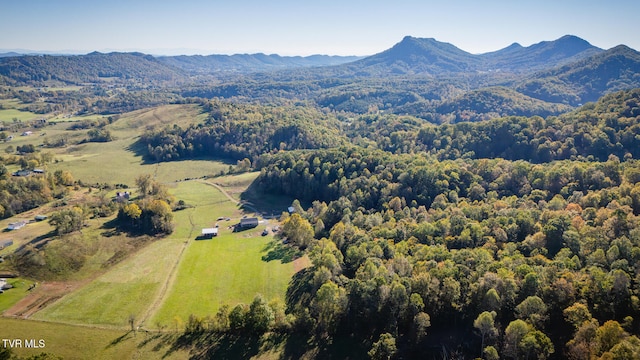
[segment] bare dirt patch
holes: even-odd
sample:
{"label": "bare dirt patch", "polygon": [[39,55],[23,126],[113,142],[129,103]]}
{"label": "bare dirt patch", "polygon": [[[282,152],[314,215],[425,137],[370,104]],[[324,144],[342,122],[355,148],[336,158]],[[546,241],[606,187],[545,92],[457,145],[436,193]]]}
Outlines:
{"label": "bare dirt patch", "polygon": [[44,308],[65,295],[73,291],[85,283],[83,282],[46,282],[42,283],[38,283],[29,294],[19,301],[12,307],[4,312],[3,315],[7,317],[13,317],[26,319],[38,311]]}
{"label": "bare dirt patch", "polygon": [[305,256],[300,257],[293,260],[293,264],[295,273],[296,273],[312,265],[309,258],[306,254]]}

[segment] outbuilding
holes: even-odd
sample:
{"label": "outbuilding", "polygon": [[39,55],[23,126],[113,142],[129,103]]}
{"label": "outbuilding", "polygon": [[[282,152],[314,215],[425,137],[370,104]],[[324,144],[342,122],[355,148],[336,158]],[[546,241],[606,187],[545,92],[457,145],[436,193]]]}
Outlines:
{"label": "outbuilding", "polygon": [[251,229],[257,226],[258,226],[258,218],[242,218],[241,220],[240,218],[240,223],[236,225],[235,231],[240,231],[248,229]]}
{"label": "outbuilding", "polygon": [[26,225],[27,223],[27,221],[21,220],[23,221],[14,222],[9,224],[7,228],[9,230],[16,230],[20,229]]}
{"label": "outbuilding", "polygon": [[210,239],[218,235],[218,228],[214,227],[215,228],[203,228],[202,231],[202,237],[205,238]]}

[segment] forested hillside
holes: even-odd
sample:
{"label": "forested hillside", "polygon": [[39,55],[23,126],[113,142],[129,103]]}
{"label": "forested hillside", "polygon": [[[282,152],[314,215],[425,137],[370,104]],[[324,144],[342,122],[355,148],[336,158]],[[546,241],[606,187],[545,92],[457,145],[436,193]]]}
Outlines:
{"label": "forested hillside", "polygon": [[[162,149],[217,149],[217,154],[237,159],[248,156],[255,168],[262,169],[254,187],[263,193],[288,195],[307,205],[284,219],[282,236],[293,246],[308,250],[314,266],[300,273],[289,288],[287,304],[294,330],[309,334],[310,345],[334,356],[362,357],[366,353],[377,359],[380,354],[401,358],[440,356],[442,350],[460,357],[511,358],[623,358],[640,356],[640,277],[640,165],[637,160],[640,134],[640,89],[614,93],[561,117],[509,117],[474,123],[435,126],[413,117],[371,115],[341,120],[289,108],[286,115],[276,116],[284,108],[231,106],[214,100],[206,108],[211,114],[208,122],[186,130],[171,129],[142,136],[155,160],[174,159],[174,152]],[[226,148],[226,138],[240,136],[245,148]],[[197,151],[176,152],[178,158],[200,155]],[[362,345],[345,350],[344,340]],[[206,143],[192,135],[206,132]],[[174,139],[183,139],[184,143],[172,146]],[[288,135],[276,137],[285,129]]]}
{"label": "forested hillside", "polygon": [[[519,136],[510,139],[501,133],[488,135],[460,130],[468,137],[500,140],[485,143],[486,151],[478,160],[459,159],[454,153],[443,162],[421,150],[400,147],[398,154],[355,147],[268,155],[260,158],[261,174],[258,184],[266,192],[287,194],[312,205],[304,212],[290,216],[309,225],[318,241],[309,244],[314,266],[303,273],[290,286],[289,309],[328,351],[339,351],[342,340],[365,345],[350,350],[349,355],[357,357],[367,351],[374,359],[389,356],[401,358],[441,356],[443,351],[456,357],[511,358],[634,358],[640,355],[638,332],[640,280],[637,276],[640,250],[640,166],[632,157],[638,145],[621,145],[625,160],[601,148],[584,150],[587,157],[601,161],[514,161],[495,158],[516,151],[490,152],[506,143],[517,144]],[[571,120],[566,126],[597,126],[635,114],[637,91],[615,94],[562,119],[516,120],[514,124],[531,123],[539,131],[553,133],[553,124]],[[441,132],[432,139],[448,142],[446,133],[461,125],[434,128]],[[284,234],[295,245],[298,233]],[[504,124],[517,119],[503,119]]]}
{"label": "forested hillside", "polygon": [[154,57],[138,53],[114,53],[104,54],[96,52],[85,55],[69,56],[53,56],[49,55],[35,56],[6,57],[0,59],[0,74],[7,85],[18,84],[29,84],[40,85],[47,81],[52,81],[67,84],[78,84],[103,81],[107,78],[116,78],[121,80],[138,81],[176,81],[181,79],[185,76],[179,69],[162,64]]}
{"label": "forested hillside", "polygon": [[338,146],[346,140],[338,134],[339,125],[336,119],[309,108],[301,107],[278,107],[239,105],[215,101],[205,104],[204,109],[210,114],[207,122],[183,129],[177,126],[169,127],[148,132],[142,135],[139,141],[147,150],[146,156],[152,161],[164,161],[206,156],[208,157],[229,158],[236,160],[256,158],[261,154],[283,150],[328,148]]}

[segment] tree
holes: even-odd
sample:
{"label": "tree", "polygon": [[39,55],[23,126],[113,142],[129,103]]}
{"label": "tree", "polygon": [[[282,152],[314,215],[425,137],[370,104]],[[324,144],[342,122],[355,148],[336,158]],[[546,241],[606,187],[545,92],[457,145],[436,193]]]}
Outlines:
{"label": "tree", "polygon": [[134,203],[126,204],[123,208],[124,213],[133,220],[136,220],[141,217],[142,211],[138,205]]}
{"label": "tree", "polygon": [[523,351],[526,354],[525,359],[527,359],[533,354],[537,359],[542,360],[547,359],[555,350],[553,344],[549,338],[545,334],[538,330],[533,330],[526,334],[522,339],[519,346]]}
{"label": "tree", "polygon": [[500,309],[501,305],[501,300],[500,296],[495,288],[490,288],[486,293],[484,297],[483,302],[484,308],[490,311],[496,311]]}
{"label": "tree", "polygon": [[267,331],[272,327],[274,320],[274,314],[271,308],[260,294],[256,295],[249,308],[249,311],[246,317],[246,321],[247,327],[253,330],[257,334],[261,334]]}
{"label": "tree", "polygon": [[151,174],[144,174],[137,177],[136,176],[135,182],[142,197],[146,196],[149,192],[151,190],[151,186],[153,181]]}
{"label": "tree", "polygon": [[504,348],[503,353],[506,357],[515,359],[519,358],[520,343],[524,337],[528,334],[531,329],[530,325],[521,319],[517,319],[509,323],[509,324],[505,330],[504,341]]}
{"label": "tree", "polygon": [[59,235],[67,234],[81,229],[84,223],[84,217],[83,210],[78,207],[73,207],[75,208],[62,210],[54,213],[50,216],[49,220],[49,224],[55,227],[56,233]]}
{"label": "tree", "polygon": [[379,338],[372,346],[368,353],[371,359],[376,360],[389,360],[396,354],[397,350],[396,343],[396,339],[391,334],[387,333],[382,333]]}
{"label": "tree", "polygon": [[499,360],[500,358],[497,349],[494,348],[496,347],[490,346],[486,346],[488,347],[484,348],[483,353],[486,360]]}
{"label": "tree", "polygon": [[497,335],[497,329],[495,326],[495,319],[496,315],[497,315],[495,311],[487,312],[489,311],[484,311],[475,319],[473,324],[474,328],[478,329],[481,335],[481,350],[484,350],[485,339]]}
{"label": "tree", "polygon": [[431,326],[430,317],[427,313],[423,312],[419,312],[414,316],[413,320],[414,332],[415,330],[417,340],[420,341],[427,333],[426,329]]}
{"label": "tree", "polygon": [[607,321],[601,326],[596,330],[596,341],[599,347],[599,354],[609,351],[611,349],[617,344],[627,335],[626,333],[617,321],[611,320]]}
{"label": "tree", "polygon": [[282,233],[291,243],[304,249],[310,244],[314,236],[314,231],[310,223],[305,219],[301,217],[298,213],[294,213],[289,218],[284,221],[282,228]]}
{"label": "tree", "polygon": [[236,331],[240,331],[245,328],[246,323],[246,319],[248,311],[246,304],[237,304],[231,311],[229,314],[229,326],[231,330]]}
{"label": "tree", "polygon": [[587,307],[587,306],[581,303],[575,303],[567,308],[563,310],[563,314],[566,320],[577,330],[583,323],[591,320],[592,316]]}
{"label": "tree", "polygon": [[334,331],[341,317],[346,309],[347,301],[346,290],[340,287],[332,281],[328,281],[319,288],[312,302],[312,308],[317,320],[318,326],[318,330],[324,335],[328,335]]}
{"label": "tree", "polygon": [[69,171],[63,170],[57,170],[54,173],[55,184],[61,185],[70,186],[74,184],[74,180],[72,175]]}
{"label": "tree", "polygon": [[542,299],[536,296],[529,296],[522,302],[516,307],[516,317],[520,319],[527,320],[538,329],[542,329],[545,322],[547,318],[547,307]]}

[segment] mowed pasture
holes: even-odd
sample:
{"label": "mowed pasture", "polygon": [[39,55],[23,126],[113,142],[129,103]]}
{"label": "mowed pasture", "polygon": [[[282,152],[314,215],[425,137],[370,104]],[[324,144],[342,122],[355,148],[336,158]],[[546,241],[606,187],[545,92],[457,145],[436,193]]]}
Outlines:
{"label": "mowed pasture", "polygon": [[165,359],[169,360],[188,359],[189,355],[188,350],[174,349],[170,346],[174,340],[173,335],[149,332],[133,332],[126,330],[107,329],[101,328],[36,321],[28,321],[5,318],[0,318],[0,338],[8,339],[34,340],[39,346],[42,339],[44,347],[34,348],[21,347],[13,349],[14,354],[23,357],[35,356],[45,352],[57,355],[65,359]]}

